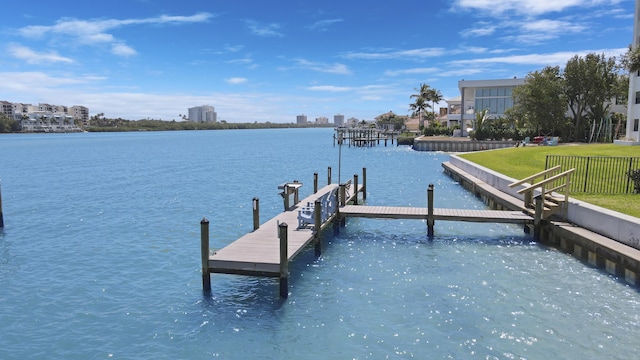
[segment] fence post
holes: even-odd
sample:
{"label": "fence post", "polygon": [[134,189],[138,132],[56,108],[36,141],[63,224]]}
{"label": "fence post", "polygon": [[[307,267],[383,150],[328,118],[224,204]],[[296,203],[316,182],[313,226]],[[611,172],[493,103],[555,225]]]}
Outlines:
{"label": "fence post", "polygon": [[428,188],[428,193],[427,191],[428,197],[428,213],[427,217],[428,235],[429,237],[433,237],[434,233],[434,222],[435,224],[434,216],[433,211],[434,213],[434,197],[433,193],[434,189],[434,185],[429,183]]}
{"label": "fence post", "polygon": [[254,231],[258,229],[259,227],[259,198],[255,197],[253,199],[253,227]]}
{"label": "fence post", "polygon": [[284,222],[279,224],[280,251],[280,274],[279,278],[280,282],[280,297],[284,298],[288,298],[288,230],[288,225]]}
{"label": "fence post", "polygon": [[204,216],[201,222],[201,247],[202,269],[202,274],[203,290],[208,293],[212,292],[211,291],[210,274],[208,262],[209,258],[209,221]]}

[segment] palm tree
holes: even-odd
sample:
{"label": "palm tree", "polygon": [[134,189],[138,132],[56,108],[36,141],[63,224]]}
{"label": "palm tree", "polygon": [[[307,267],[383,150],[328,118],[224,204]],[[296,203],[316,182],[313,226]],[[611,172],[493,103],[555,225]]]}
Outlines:
{"label": "palm tree", "polygon": [[426,109],[432,107],[428,103],[429,99],[429,95],[432,90],[428,84],[421,84],[419,89],[413,88],[418,93],[410,95],[410,98],[414,98],[416,99],[414,103],[410,104],[410,110],[414,110],[414,115],[417,111],[419,118],[420,124],[424,125],[423,122],[423,118],[422,114]]}
{"label": "palm tree", "polygon": [[440,91],[436,89],[430,89],[427,91],[427,95],[426,99],[432,102],[432,111],[434,114],[434,119],[435,117],[435,104],[438,103],[444,99]]}

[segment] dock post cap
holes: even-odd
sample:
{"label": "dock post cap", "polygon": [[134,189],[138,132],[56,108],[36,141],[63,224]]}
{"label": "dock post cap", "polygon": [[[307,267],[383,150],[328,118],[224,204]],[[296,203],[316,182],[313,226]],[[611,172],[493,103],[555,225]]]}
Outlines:
{"label": "dock post cap", "polygon": [[205,223],[209,223],[209,220],[205,217],[203,217],[202,221],[201,219],[201,224]]}

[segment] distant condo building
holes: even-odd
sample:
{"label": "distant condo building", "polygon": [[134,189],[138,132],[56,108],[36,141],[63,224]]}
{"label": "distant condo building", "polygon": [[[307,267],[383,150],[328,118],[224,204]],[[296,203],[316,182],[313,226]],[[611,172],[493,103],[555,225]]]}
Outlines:
{"label": "distant condo building", "polygon": [[299,124],[307,124],[307,116],[303,114],[302,115],[298,115],[296,118],[296,123]]}
{"label": "distant condo building", "polygon": [[71,107],[41,103],[37,105],[0,101],[0,113],[19,123],[21,131],[26,132],[68,132],[81,131],[81,128],[76,125],[76,122],[85,122],[89,120],[89,110],[86,106],[75,105]]}
{"label": "distant condo building", "polygon": [[316,123],[317,124],[328,124],[329,122],[327,117],[319,117],[315,119]]}
{"label": "distant condo building", "polygon": [[334,126],[338,127],[343,126],[344,122],[344,115],[339,114],[335,114],[337,115],[334,115]]}
{"label": "distant condo building", "polygon": [[204,123],[213,123],[217,122],[217,114],[213,106],[204,105],[202,106],[193,107],[188,109],[188,114],[189,121],[193,122]]}

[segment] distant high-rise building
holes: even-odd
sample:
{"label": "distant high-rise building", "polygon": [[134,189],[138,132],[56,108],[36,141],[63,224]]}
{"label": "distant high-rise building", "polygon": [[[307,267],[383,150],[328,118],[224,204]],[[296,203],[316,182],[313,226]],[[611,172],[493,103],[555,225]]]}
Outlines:
{"label": "distant high-rise building", "polygon": [[296,123],[299,124],[307,124],[307,116],[303,114],[302,115],[298,115],[296,118]]}
{"label": "distant high-rise building", "polygon": [[217,122],[217,114],[213,106],[205,105],[201,106],[193,107],[188,109],[189,116],[189,121],[201,123],[213,123]]}
{"label": "distant high-rise building", "polygon": [[328,118],[326,117],[320,117],[316,118],[316,124],[328,124]]}
{"label": "distant high-rise building", "polygon": [[334,126],[338,127],[343,126],[344,122],[344,115],[339,114],[335,114],[337,115],[334,115]]}

